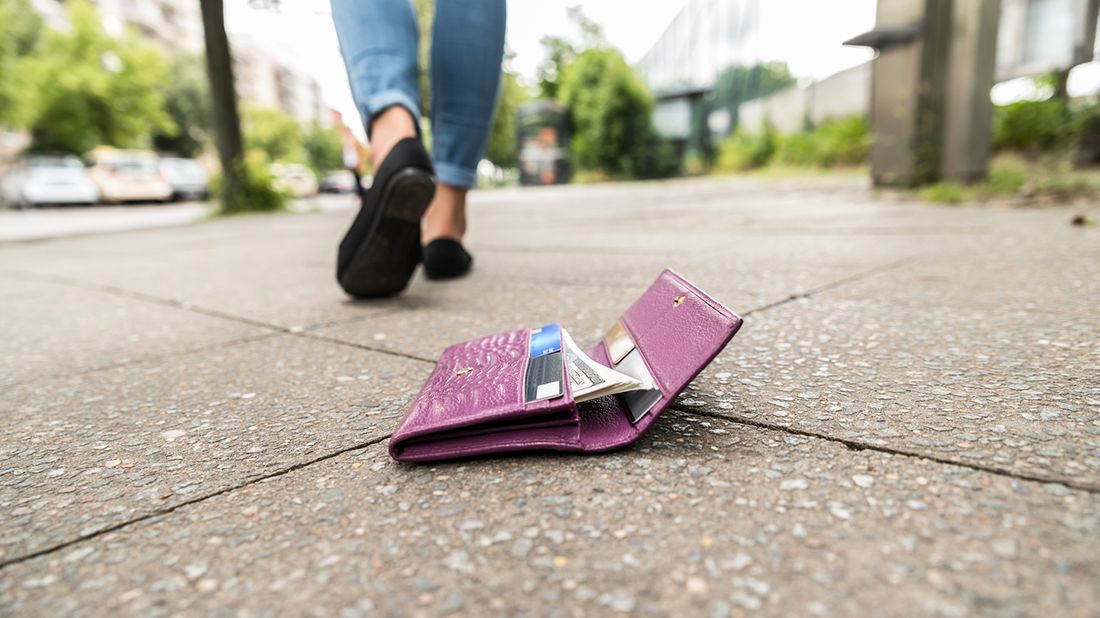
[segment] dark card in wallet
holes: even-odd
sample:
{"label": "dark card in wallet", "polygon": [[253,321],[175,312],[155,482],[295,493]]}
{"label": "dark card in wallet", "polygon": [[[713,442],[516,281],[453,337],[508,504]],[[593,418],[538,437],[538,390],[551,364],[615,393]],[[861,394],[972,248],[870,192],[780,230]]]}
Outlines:
{"label": "dark card in wallet", "polygon": [[[600,343],[563,361],[563,351],[570,352],[571,337],[558,325],[503,333],[452,345],[445,350],[428,380],[389,440],[390,455],[400,461],[429,461],[499,452],[537,450],[600,452],[624,446],[636,441],[682,391],[728,343],[742,324],[741,318],[671,270],[666,270],[622,316]],[[642,386],[629,391],[577,402],[570,386],[569,368],[578,356],[602,365],[601,372],[609,368]],[[574,372],[574,380],[599,379],[588,369]],[[539,362],[532,377],[532,361]],[[556,375],[547,375],[548,364]]]}

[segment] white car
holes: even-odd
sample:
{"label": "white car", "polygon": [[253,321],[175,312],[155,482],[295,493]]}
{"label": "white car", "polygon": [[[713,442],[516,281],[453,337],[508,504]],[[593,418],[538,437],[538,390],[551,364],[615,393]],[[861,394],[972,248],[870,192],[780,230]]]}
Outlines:
{"label": "white car", "polygon": [[144,201],[166,202],[172,199],[173,188],[161,175],[157,156],[153,152],[141,150],[122,150],[110,148],[98,148],[88,155],[91,176],[99,188],[101,201],[114,203]]}
{"label": "white car", "polygon": [[197,160],[173,157],[161,157],[159,164],[160,174],[173,189],[173,199],[179,200],[188,199],[206,200],[209,196],[210,190],[209,177],[204,167]]}
{"label": "white car", "polygon": [[43,204],[90,205],[98,201],[99,192],[83,164],[78,158],[71,156],[32,155],[16,166],[4,177],[2,185],[3,201],[12,207],[21,208],[33,208]]}
{"label": "white car", "polygon": [[270,169],[274,177],[273,185],[276,190],[297,198],[315,195],[318,191],[318,182],[312,171],[304,164],[273,164]]}
{"label": "white car", "polygon": [[326,174],[322,179],[319,186],[319,190],[323,193],[355,193],[356,177],[350,170],[334,170]]}

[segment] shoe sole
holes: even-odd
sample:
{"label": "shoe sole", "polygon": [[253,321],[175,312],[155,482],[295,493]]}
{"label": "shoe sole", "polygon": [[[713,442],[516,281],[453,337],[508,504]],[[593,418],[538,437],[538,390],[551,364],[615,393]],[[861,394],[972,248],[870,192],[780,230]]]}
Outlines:
{"label": "shoe sole", "polygon": [[429,172],[411,167],[397,172],[384,189],[379,209],[364,240],[339,281],[344,290],[350,295],[361,298],[393,296],[406,288],[419,261],[420,245],[420,221],[435,194],[435,180]]}

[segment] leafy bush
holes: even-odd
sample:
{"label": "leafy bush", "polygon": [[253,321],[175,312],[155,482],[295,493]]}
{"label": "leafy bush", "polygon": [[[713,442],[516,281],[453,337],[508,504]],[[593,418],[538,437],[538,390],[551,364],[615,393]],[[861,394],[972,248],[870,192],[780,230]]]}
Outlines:
{"label": "leafy bush", "polygon": [[785,136],[781,140],[776,151],[776,160],[785,164],[797,166],[810,166],[818,164],[820,160],[819,143],[812,132],[802,132]]}
{"label": "leafy bush", "polygon": [[243,184],[236,200],[231,202],[225,198],[223,174],[218,173],[211,183],[214,194],[222,196],[223,214],[235,214],[249,212],[268,212],[283,210],[286,204],[286,196],[274,188],[274,179],[270,171],[266,157],[258,151],[253,151],[246,156],[244,160],[236,162],[239,176]]}
{"label": "leafy bush", "polygon": [[582,169],[600,169],[614,176],[630,178],[649,178],[663,176],[675,171],[676,163],[669,147],[662,142],[651,123],[653,101],[645,87],[618,51],[610,48],[596,47],[580,52],[574,63],[565,68],[560,87],[561,101],[569,110],[573,131],[571,147],[575,165]]}
{"label": "leafy bush", "polygon": [[746,170],[761,167],[770,162],[776,151],[779,139],[774,129],[770,124],[766,124],[763,130],[759,132],[738,131],[728,137],[719,144],[718,151],[717,166],[719,170],[729,172]]}
{"label": "leafy bush", "polygon": [[278,109],[252,104],[241,105],[241,117],[242,131],[246,149],[262,151],[271,162],[304,162],[306,157],[303,141],[302,127],[295,118]]}
{"label": "leafy bush", "polygon": [[993,120],[994,148],[998,150],[1018,150],[1033,153],[1049,151],[1064,148],[1071,144],[1077,128],[1073,112],[1065,100],[1054,98],[1042,101],[1021,101],[994,108]]}
{"label": "leafy bush", "polygon": [[955,182],[941,182],[922,188],[919,194],[921,198],[927,201],[948,204],[958,204],[970,199],[970,192],[967,188],[960,184]]}
{"label": "leafy bush", "polygon": [[862,115],[828,120],[808,132],[783,136],[777,150],[776,159],[783,163],[793,165],[814,165],[824,167],[859,165],[866,162],[868,156],[870,139],[870,129],[867,121]]}
{"label": "leafy bush", "polygon": [[337,129],[324,127],[317,123],[313,123],[305,132],[303,136],[303,147],[307,162],[315,174],[320,176],[329,171],[343,169],[343,150],[344,146],[343,137]]}
{"label": "leafy bush", "polygon": [[813,130],[812,134],[817,144],[818,164],[827,167],[849,165],[858,165],[867,161],[870,141],[870,129],[867,119],[861,115],[844,118],[828,120]]}

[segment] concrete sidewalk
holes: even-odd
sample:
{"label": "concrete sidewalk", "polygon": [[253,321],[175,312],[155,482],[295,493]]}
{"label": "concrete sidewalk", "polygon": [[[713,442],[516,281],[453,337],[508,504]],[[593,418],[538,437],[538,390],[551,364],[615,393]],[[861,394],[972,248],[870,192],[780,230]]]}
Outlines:
{"label": "concrete sidewalk", "polygon": [[[161,230],[0,246],[0,404],[6,429],[0,441],[0,615],[234,614],[345,615],[736,615],[757,610],[768,615],[1097,615],[1100,605],[1100,229],[1070,227],[1071,211],[929,206],[876,195],[854,181],[775,182],[709,180],[484,192],[472,204],[474,274],[446,285],[417,279],[403,297],[380,302],[349,302],[333,281],[335,246],[352,212],[238,217]],[[674,268],[747,318],[742,332],[637,446],[603,456],[527,455],[416,466],[392,463],[384,442],[447,344],[498,331],[561,321],[582,345],[595,340],[666,265]]]}

